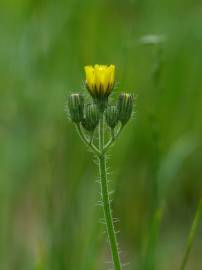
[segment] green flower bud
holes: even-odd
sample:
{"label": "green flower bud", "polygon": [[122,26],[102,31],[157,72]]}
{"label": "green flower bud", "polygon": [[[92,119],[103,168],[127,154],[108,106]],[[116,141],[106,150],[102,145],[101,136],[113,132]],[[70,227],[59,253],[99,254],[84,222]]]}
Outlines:
{"label": "green flower bud", "polygon": [[68,99],[68,105],[70,117],[73,122],[77,123],[81,122],[83,118],[84,104],[84,99],[82,95],[80,94],[71,94]]}
{"label": "green flower bud", "polygon": [[88,131],[94,131],[97,126],[99,122],[99,112],[96,104],[88,104],[85,109],[85,117],[82,122],[83,127]]}
{"label": "green flower bud", "polygon": [[105,119],[107,124],[110,128],[114,129],[117,124],[119,119],[118,117],[118,113],[117,106],[108,105],[107,109],[105,111]]}
{"label": "green flower bud", "polygon": [[119,97],[117,106],[118,114],[118,118],[120,122],[124,125],[127,123],[131,116],[133,108],[133,99],[132,95],[131,95],[127,93],[121,93]]}

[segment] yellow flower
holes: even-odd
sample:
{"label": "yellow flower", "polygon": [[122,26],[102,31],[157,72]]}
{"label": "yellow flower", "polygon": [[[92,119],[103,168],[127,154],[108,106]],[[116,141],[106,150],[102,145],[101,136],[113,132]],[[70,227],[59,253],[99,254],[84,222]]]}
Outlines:
{"label": "yellow flower", "polygon": [[92,96],[97,98],[104,97],[108,97],[112,90],[114,85],[115,75],[115,66],[113,65],[108,65],[110,66],[104,65],[95,65],[94,67],[92,66],[85,66],[86,82],[86,84],[87,88]]}

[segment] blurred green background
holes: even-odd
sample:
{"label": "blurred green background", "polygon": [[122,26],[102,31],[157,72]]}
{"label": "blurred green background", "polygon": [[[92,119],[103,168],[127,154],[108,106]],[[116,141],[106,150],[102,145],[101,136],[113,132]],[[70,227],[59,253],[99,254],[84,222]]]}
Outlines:
{"label": "blurred green background", "polygon": [[[99,187],[95,182],[98,175],[91,153],[86,151],[73,126],[67,119],[64,109],[68,93],[76,91],[85,91],[83,86],[84,78],[83,66],[87,64],[115,64],[117,68],[116,76],[118,85],[112,99],[121,91],[131,91],[136,97],[135,115],[123,132],[110,154],[111,188],[115,190],[113,197],[113,214],[121,220],[116,226],[124,264],[130,262],[124,269],[157,269],[161,270],[178,269],[183,255],[187,236],[197,204],[202,194],[202,74],[202,4],[200,0],[129,0],[62,0],[58,1],[22,0],[1,0],[0,5],[0,212],[0,270],[101,270],[110,268],[110,256],[103,225],[98,222],[103,213],[96,205]],[[202,270],[202,225],[200,225],[187,268],[191,270]],[[160,44],[145,45],[143,41],[160,39]]]}

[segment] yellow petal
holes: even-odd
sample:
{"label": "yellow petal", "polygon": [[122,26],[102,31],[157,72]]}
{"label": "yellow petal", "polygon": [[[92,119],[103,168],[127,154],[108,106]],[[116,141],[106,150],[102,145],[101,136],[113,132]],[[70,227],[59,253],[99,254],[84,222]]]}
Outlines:
{"label": "yellow petal", "polygon": [[100,65],[96,64],[93,68],[93,66],[85,66],[86,79],[86,83],[88,87],[88,89],[93,93],[91,94],[105,95],[106,93],[109,94],[113,88],[115,75],[115,66],[113,65],[108,65],[110,66],[104,65]]}
{"label": "yellow petal", "polygon": [[93,88],[93,87],[95,83],[95,75],[94,68],[91,66],[85,66],[84,68],[86,76],[86,82],[88,86],[88,87],[92,92]]}
{"label": "yellow petal", "polygon": [[105,78],[105,66],[99,65],[95,65],[95,84],[97,89],[99,93],[102,93],[103,89],[104,82]]}

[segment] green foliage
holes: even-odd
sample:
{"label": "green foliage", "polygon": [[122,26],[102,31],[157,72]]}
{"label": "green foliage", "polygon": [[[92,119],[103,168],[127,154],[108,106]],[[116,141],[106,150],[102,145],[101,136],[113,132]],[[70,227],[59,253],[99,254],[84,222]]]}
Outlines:
{"label": "green foliage", "polygon": [[[5,270],[15,269],[20,270],[44,269],[63,270],[103,270],[111,267],[103,262],[108,255],[103,235],[103,226],[97,222],[101,214],[95,204],[99,197],[95,180],[96,170],[91,159],[91,153],[87,153],[71,124],[67,122],[64,108],[67,97],[70,93],[81,91],[84,80],[83,66],[89,64],[104,63],[115,64],[117,68],[117,88],[113,93],[112,100],[121,92],[133,92],[136,98],[136,113],[110,153],[113,157],[109,164],[113,172],[110,176],[113,199],[114,216],[121,220],[115,227],[122,232],[118,237],[123,253],[123,262],[130,262],[126,269],[131,270],[137,269],[148,263],[141,263],[148,257],[155,265],[155,270],[179,269],[184,253],[185,241],[202,189],[202,145],[201,141],[202,133],[201,117],[202,113],[202,82],[201,78],[202,62],[202,5],[200,1],[167,1],[114,0],[108,1],[74,0],[60,1],[2,0],[0,4],[0,33],[1,37],[0,54],[0,269]],[[202,248],[201,233],[202,228],[200,224],[187,265],[187,269],[200,270],[202,265],[201,252]],[[165,37],[161,43],[151,41],[146,47],[141,41],[144,36],[153,35]],[[155,213],[163,203],[164,209],[161,224],[157,224]],[[150,231],[149,224],[156,224]],[[155,237],[148,237],[152,230]]]}

